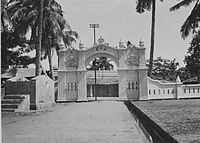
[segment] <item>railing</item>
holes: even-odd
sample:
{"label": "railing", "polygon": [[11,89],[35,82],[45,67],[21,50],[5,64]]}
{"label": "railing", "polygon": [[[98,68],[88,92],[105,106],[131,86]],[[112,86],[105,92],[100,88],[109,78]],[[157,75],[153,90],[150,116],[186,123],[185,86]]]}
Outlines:
{"label": "railing", "polygon": [[200,98],[200,84],[189,84],[185,85],[180,82],[173,82],[175,83],[168,82],[164,82],[164,83],[158,80],[154,80],[148,77],[148,99],[172,99],[189,98]]}
{"label": "railing", "polygon": [[178,98],[200,98],[200,84],[192,84],[194,85],[191,84],[189,85],[182,85],[183,94],[181,96],[180,94]]}
{"label": "railing", "polygon": [[175,139],[166,132],[158,125],[153,121],[138,108],[129,101],[125,101],[125,104],[134,117],[139,127],[143,132],[146,137],[150,143],[179,143]]}

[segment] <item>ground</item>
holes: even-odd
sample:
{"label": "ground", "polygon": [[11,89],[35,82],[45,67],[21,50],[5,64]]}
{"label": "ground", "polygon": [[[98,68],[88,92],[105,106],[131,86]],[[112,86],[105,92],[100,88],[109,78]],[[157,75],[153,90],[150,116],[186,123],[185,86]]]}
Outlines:
{"label": "ground", "polygon": [[140,132],[136,126],[135,120],[129,112],[125,105],[121,102],[113,101],[102,101],[100,102],[94,102],[72,103],[58,104],[54,107],[43,112],[39,112],[15,115],[11,114],[3,114],[2,123],[2,133],[3,143],[69,143],[133,143],[145,143],[144,135]]}
{"label": "ground", "polygon": [[181,143],[200,143],[200,99],[188,99],[186,100],[161,100],[141,101],[137,101],[133,102],[133,104],[140,108],[143,112],[158,124],[166,131]]}

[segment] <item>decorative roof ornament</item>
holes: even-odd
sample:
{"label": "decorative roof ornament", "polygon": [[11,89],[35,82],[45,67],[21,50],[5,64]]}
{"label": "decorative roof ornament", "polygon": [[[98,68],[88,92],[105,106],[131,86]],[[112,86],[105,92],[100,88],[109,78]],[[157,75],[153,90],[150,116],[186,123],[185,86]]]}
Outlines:
{"label": "decorative roof ornament", "polygon": [[139,40],[141,41],[139,41],[139,46],[140,48],[144,48],[144,41]]}
{"label": "decorative roof ornament", "polygon": [[176,81],[176,83],[182,83],[179,76],[177,76]]}
{"label": "decorative roof ornament", "polygon": [[104,40],[101,35],[100,38],[98,40],[98,44],[104,44]]}
{"label": "decorative roof ornament", "polygon": [[84,45],[80,40],[79,45],[79,49],[83,49],[84,47]]}
{"label": "decorative roof ornament", "polygon": [[124,44],[125,43],[120,40],[119,43],[119,48],[125,48]]}
{"label": "decorative roof ornament", "polygon": [[133,44],[129,41],[127,41],[127,48],[132,48],[133,46]]}

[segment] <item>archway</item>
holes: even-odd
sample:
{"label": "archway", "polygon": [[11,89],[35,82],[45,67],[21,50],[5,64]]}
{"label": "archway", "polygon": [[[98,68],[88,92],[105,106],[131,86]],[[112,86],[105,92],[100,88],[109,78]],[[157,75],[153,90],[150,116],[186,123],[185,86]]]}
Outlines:
{"label": "archway", "polygon": [[[104,100],[106,96],[107,98],[105,99],[115,99],[115,97],[119,97],[119,80],[118,65],[115,60],[114,62],[112,59],[114,58],[108,58],[111,57],[107,54],[101,54],[99,55],[93,55],[93,59],[88,63],[90,64],[86,64],[87,70],[87,96],[89,100],[101,99],[102,96]],[[89,58],[87,59],[92,59],[90,58]]]}
{"label": "archway", "polygon": [[[90,48],[70,49],[64,49],[59,52],[59,59],[58,82],[58,101],[88,101],[92,96],[93,98],[91,87],[87,87],[94,84],[94,71],[87,71],[87,65],[89,65],[91,61],[95,59],[95,58],[104,57],[114,62],[116,66],[116,69],[112,71],[97,71],[97,83],[101,86],[99,91],[103,94],[98,96],[104,96],[104,93],[101,92],[103,85],[104,87],[108,84],[114,84],[118,86],[117,94],[113,94],[112,96],[117,95],[117,99],[122,100],[141,100],[147,98],[147,72],[146,74],[147,69],[145,63],[145,47],[138,47],[131,45],[127,47],[111,47],[101,39],[100,39],[98,44]],[[114,89],[110,89],[112,93],[107,95],[107,96],[112,94]],[[99,79],[103,76],[108,78]]]}

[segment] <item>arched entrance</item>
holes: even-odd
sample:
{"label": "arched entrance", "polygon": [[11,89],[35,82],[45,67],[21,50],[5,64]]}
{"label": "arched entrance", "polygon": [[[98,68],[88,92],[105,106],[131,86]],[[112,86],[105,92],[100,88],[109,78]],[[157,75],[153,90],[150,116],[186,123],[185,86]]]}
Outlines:
{"label": "arched entrance", "polygon": [[87,70],[87,66],[90,62],[96,58],[102,57],[106,57],[114,62],[116,66],[115,70],[99,70],[96,72],[97,78],[95,92],[98,96],[103,97],[117,97],[118,100],[142,100],[147,98],[147,69],[145,65],[145,48],[131,45],[127,47],[112,47],[105,43],[103,39],[98,39],[99,43],[91,48],[85,49],[87,48],[73,49],[68,49],[60,50],[59,55],[58,85],[58,101],[87,101],[94,97],[94,70]]}
{"label": "arched entrance", "polygon": [[91,60],[89,64],[86,65],[87,69],[87,94],[88,100],[103,99],[107,98],[105,99],[116,99],[116,97],[119,97],[119,82],[118,65],[116,62],[117,61],[113,61],[108,54],[99,54],[101,55],[96,55],[95,54],[94,59]]}

